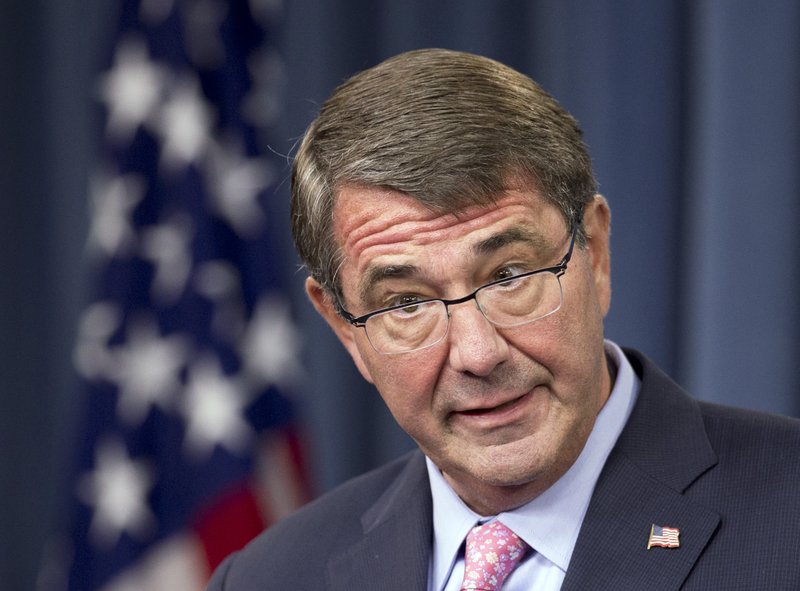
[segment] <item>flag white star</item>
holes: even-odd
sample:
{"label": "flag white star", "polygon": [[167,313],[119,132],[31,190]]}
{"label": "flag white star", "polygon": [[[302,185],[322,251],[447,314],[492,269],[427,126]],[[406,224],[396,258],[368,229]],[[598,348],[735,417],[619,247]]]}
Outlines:
{"label": "flag white star", "polygon": [[255,378],[260,385],[289,385],[301,375],[300,353],[302,342],[299,332],[291,321],[288,303],[284,299],[273,296],[263,296],[257,305],[241,343],[241,354],[248,377]]}
{"label": "flag white star", "polygon": [[248,60],[248,67],[253,83],[252,87],[244,98],[242,106],[243,117],[257,128],[262,128],[272,125],[283,110],[283,99],[286,82],[286,74],[284,61],[276,50],[264,48],[256,52]]}
{"label": "flag white star", "polygon": [[255,19],[259,21],[261,25],[266,27],[273,24],[276,19],[281,16],[284,10],[284,0],[249,0],[250,10]]}
{"label": "flag white star", "polygon": [[155,121],[155,130],[162,139],[162,164],[170,171],[176,172],[198,160],[204,153],[210,140],[211,129],[215,119],[214,110],[202,94],[198,80],[193,76],[186,75],[175,81],[170,90],[168,99],[164,103]]}
{"label": "flag white star", "polygon": [[150,60],[145,42],[137,38],[131,37],[122,41],[117,48],[112,69],[100,78],[99,89],[100,100],[106,104],[109,113],[107,123],[107,134],[111,139],[121,143],[130,141],[137,129],[149,119],[161,99],[164,86],[168,78],[167,69]]}
{"label": "flag white star", "polygon": [[198,359],[191,367],[189,373],[189,382],[186,388],[182,408],[187,424],[184,448],[188,455],[197,461],[201,461],[211,454],[216,446],[220,446],[235,454],[245,454],[255,435],[251,427],[245,419],[244,412],[250,397],[241,380],[224,374],[216,358],[207,355]]}
{"label": "flag white star", "polygon": [[212,69],[223,65],[225,57],[225,48],[220,35],[220,28],[228,13],[228,6],[218,0],[194,0],[182,13],[184,18],[186,37],[187,50],[194,64],[199,68]]}
{"label": "flag white star", "polygon": [[90,179],[90,203],[91,217],[87,245],[90,252],[110,258],[119,255],[129,254],[136,241],[136,236],[131,219],[134,211],[145,195],[146,183],[142,176],[133,173],[115,176],[111,176],[106,173],[97,173]]}
{"label": "flag white star", "polygon": [[127,331],[127,341],[114,349],[115,364],[114,377],[119,390],[117,411],[120,419],[131,425],[139,425],[144,421],[151,407],[156,406],[164,410],[169,409],[180,387],[180,373],[186,363],[189,347],[185,337],[176,334],[168,337],[161,337],[153,321],[139,319],[130,324]]}
{"label": "flag white star", "polygon": [[223,219],[243,238],[252,238],[264,225],[265,217],[258,199],[262,192],[272,184],[274,176],[270,162],[264,158],[249,158],[244,155],[241,147],[232,141],[215,145],[211,148],[208,170],[213,210]]}
{"label": "flag white star", "polygon": [[139,17],[150,25],[155,26],[159,25],[167,19],[174,8],[175,0],[142,0],[139,9]]}
{"label": "flag white star", "polygon": [[211,301],[214,305],[211,326],[213,333],[219,338],[228,343],[234,343],[240,336],[243,330],[245,314],[241,291],[241,276],[235,265],[225,260],[213,260],[199,264],[193,283],[198,293]]}
{"label": "flag white star", "polygon": [[192,258],[190,247],[193,231],[191,220],[188,216],[175,215],[166,223],[144,229],[142,236],[142,253],[144,258],[151,261],[155,266],[155,275],[151,289],[151,295],[156,303],[163,306],[174,304],[180,297],[184,291],[192,266]]}
{"label": "flag white star", "polygon": [[78,497],[94,510],[90,528],[90,536],[96,545],[106,548],[111,548],[116,544],[123,533],[142,539],[155,529],[156,520],[147,503],[147,496],[155,482],[153,470],[146,462],[132,460],[121,442],[109,440],[98,445],[96,449],[95,466],[92,472],[84,475],[78,482]]}
{"label": "flag white star", "polygon": [[74,363],[80,374],[87,379],[108,378],[113,375],[115,361],[108,344],[115,331],[119,328],[122,317],[119,307],[110,302],[97,302],[87,307],[82,314],[79,323],[77,342],[74,353]]}
{"label": "flag white star", "polygon": [[199,293],[214,302],[218,302],[233,298],[237,298],[241,295],[240,286],[240,273],[235,265],[224,259],[206,261],[199,266],[195,279],[196,288]]}

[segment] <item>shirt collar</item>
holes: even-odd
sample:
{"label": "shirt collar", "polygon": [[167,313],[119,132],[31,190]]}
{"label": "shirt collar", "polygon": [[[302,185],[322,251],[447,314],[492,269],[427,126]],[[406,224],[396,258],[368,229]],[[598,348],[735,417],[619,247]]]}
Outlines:
{"label": "shirt collar", "polygon": [[[611,341],[605,341],[606,356],[616,368],[616,379],[608,400],[599,413],[592,431],[578,459],[560,479],[536,498],[520,508],[499,514],[496,518],[509,527],[539,553],[565,572],[568,566],[575,543],[595,485],[607,458],[626,422],[634,405],[640,382],[629,362],[619,347]],[[431,562],[431,574],[434,589],[440,589],[449,576],[463,541],[470,529],[480,521],[488,521],[467,507],[445,480],[441,473],[431,460],[426,459],[433,502],[433,516],[434,538]]]}

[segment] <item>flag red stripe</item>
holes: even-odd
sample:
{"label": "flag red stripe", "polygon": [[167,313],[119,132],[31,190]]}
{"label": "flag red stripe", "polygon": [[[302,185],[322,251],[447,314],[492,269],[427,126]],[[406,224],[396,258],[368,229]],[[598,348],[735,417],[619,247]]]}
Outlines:
{"label": "flag red stripe", "polygon": [[244,483],[220,498],[203,512],[195,522],[194,529],[202,544],[210,571],[214,570],[227,555],[241,548],[249,541],[263,530],[265,526],[264,519],[260,512],[256,498],[250,486]]}

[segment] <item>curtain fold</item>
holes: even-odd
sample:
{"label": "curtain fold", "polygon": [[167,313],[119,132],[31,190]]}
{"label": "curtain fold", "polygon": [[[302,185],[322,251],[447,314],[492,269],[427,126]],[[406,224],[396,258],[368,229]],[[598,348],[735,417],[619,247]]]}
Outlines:
{"label": "curtain fold", "polygon": [[689,139],[684,174],[687,181],[684,222],[680,235],[684,237],[682,293],[678,295],[684,321],[679,335],[680,373],[684,383],[696,396],[719,402],[792,414],[800,413],[800,277],[800,240],[796,229],[800,216],[800,26],[800,6],[793,1],[773,2],[768,10],[750,3],[700,2],[692,14],[689,111],[685,124]]}

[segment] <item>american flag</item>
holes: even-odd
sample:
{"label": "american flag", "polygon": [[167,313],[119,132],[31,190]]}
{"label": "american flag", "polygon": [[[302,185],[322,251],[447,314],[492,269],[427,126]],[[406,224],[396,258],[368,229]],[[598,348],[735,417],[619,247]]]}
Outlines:
{"label": "american flag", "polygon": [[286,162],[266,149],[272,125],[281,114],[282,61],[275,44],[281,17],[279,0],[122,0],[120,24],[107,69],[98,77],[96,93],[104,124],[102,146],[90,187],[91,219],[86,252],[95,284],[79,325],[75,356],[85,405],[77,432],[78,467],[68,490],[72,524],[54,552],[62,558],[61,572],[52,560],[40,576],[40,588],[76,591],[199,591],[220,559],[308,498],[300,444],[295,430],[301,342],[295,329],[286,280],[293,258],[285,245],[286,206],[274,192],[285,176]]}
{"label": "american flag", "polygon": [[652,524],[647,549],[654,547],[675,548],[679,548],[679,529],[665,526],[660,526]]}

